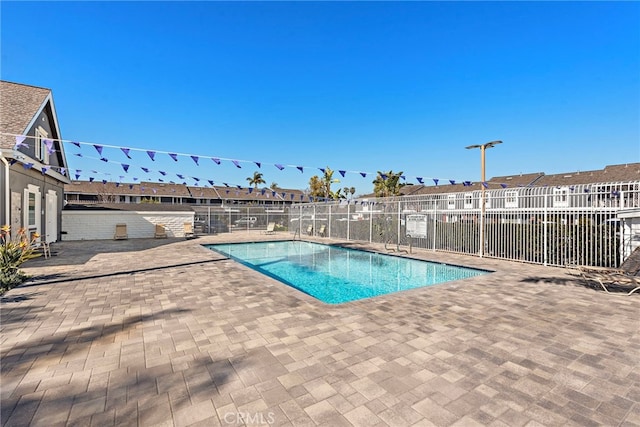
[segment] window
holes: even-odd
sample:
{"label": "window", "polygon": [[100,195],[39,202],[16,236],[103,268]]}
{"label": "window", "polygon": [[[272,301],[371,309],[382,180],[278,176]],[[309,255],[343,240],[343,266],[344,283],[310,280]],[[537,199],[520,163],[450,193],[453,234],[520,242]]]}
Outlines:
{"label": "window", "polygon": [[508,208],[517,208],[518,206],[518,193],[515,191],[509,191],[505,193],[505,207]]}
{"label": "window", "polygon": [[47,132],[39,125],[35,130],[35,145],[34,154],[38,160],[45,164],[49,164],[49,153],[48,148],[44,142],[44,141],[48,136]]}
{"label": "window", "polygon": [[447,196],[447,208],[450,209],[455,209],[456,205],[455,200],[456,202],[456,195],[452,194],[451,194]]}
{"label": "window", "polygon": [[41,213],[40,211],[41,207],[41,195],[39,187],[30,184],[24,189],[23,204],[23,226],[31,233],[40,231]]}
{"label": "window", "polygon": [[27,224],[28,228],[32,228],[36,226],[36,194],[29,191],[28,196],[28,222]]}
{"label": "window", "polygon": [[569,202],[568,189],[566,188],[554,188],[553,193],[553,207],[569,207]]}
{"label": "window", "polygon": [[467,208],[473,208],[473,194],[471,193],[465,193],[464,196],[464,207]]}

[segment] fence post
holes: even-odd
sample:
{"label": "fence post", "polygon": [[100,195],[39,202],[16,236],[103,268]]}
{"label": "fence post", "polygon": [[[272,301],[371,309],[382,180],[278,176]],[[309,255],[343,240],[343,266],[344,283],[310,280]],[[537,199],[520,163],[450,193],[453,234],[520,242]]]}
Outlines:
{"label": "fence post", "polygon": [[347,240],[350,240],[350,206],[351,205],[347,204],[347,237],[346,235]]}
{"label": "fence post", "polygon": [[373,242],[372,241],[372,225],[373,213],[374,213],[371,209],[369,216],[370,216],[369,223],[369,243]]}
{"label": "fence post", "polygon": [[[480,218],[480,227],[479,238],[480,242],[479,249],[479,257],[483,258],[485,247],[485,213],[486,209],[485,200],[485,191],[484,182],[483,183],[481,195]],[[484,177],[483,180],[484,181]]]}
{"label": "fence post", "polygon": [[401,208],[401,203],[402,202],[398,201],[398,215],[397,238],[397,243],[395,243],[399,246],[401,241],[400,237],[401,229],[401,221],[402,217]]}
{"label": "fence post", "polygon": [[438,214],[437,209],[437,198],[434,202],[433,207],[433,239],[432,250],[435,251],[436,249],[436,243],[437,223],[437,218]]}
{"label": "fence post", "polygon": [[548,264],[548,221],[548,195],[544,192],[544,204],[543,237],[543,265],[547,266]]}

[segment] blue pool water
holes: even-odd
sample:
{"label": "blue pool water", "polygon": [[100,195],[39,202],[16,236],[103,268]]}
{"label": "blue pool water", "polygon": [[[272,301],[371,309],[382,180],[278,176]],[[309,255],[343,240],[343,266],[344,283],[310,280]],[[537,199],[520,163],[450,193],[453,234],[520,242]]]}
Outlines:
{"label": "blue pool water", "polygon": [[449,281],[473,277],[487,273],[487,271],[435,263],[302,241],[281,241],[277,242],[261,242],[205,245],[211,249],[306,293],[326,303],[337,304],[414,288],[428,286]]}

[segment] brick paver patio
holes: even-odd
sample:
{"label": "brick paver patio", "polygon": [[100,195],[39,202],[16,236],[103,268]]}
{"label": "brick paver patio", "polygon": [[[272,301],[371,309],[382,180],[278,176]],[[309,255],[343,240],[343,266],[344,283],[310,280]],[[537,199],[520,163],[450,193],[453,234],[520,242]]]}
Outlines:
{"label": "brick paver patio", "polygon": [[97,425],[171,425],[380,426],[545,426],[640,426],[640,295],[610,295],[580,283],[560,269],[416,250],[416,257],[493,269],[493,274],[341,305],[327,305],[202,247],[201,243],[288,237],[247,232],[185,240],[150,240],[62,242],[52,246],[57,257],[32,261],[24,266],[36,279],[3,295],[1,306],[1,425]]}

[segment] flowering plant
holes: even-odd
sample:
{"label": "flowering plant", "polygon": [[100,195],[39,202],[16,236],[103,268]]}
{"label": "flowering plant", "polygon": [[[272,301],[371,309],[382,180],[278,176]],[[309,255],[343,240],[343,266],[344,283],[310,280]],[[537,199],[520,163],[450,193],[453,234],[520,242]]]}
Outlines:
{"label": "flowering plant", "polygon": [[19,270],[20,265],[28,260],[40,256],[35,251],[35,244],[39,236],[36,232],[29,239],[26,229],[20,228],[16,236],[12,239],[10,233],[10,226],[5,225],[0,228],[0,294],[26,280],[27,276]]}

